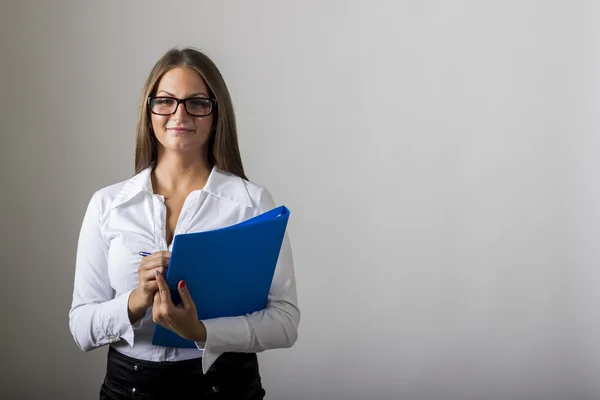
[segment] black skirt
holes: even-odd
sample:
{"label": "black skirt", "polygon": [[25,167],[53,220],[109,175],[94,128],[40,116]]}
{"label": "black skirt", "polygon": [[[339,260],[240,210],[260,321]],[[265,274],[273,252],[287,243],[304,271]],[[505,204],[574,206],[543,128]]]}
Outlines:
{"label": "black skirt", "polygon": [[256,353],[226,353],[220,356],[205,375],[202,371],[202,358],[173,362],[155,362],[140,360],[126,356],[110,347],[108,354],[106,377],[100,391],[100,400],[133,399],[153,400],[158,399],[233,399],[246,400],[263,399],[265,395],[261,382]]}

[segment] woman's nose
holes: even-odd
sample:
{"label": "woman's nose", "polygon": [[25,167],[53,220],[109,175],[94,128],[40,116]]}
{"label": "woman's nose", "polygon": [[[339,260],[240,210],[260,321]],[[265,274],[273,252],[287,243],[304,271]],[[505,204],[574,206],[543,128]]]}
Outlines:
{"label": "woman's nose", "polygon": [[185,108],[185,104],[183,103],[179,103],[175,111],[172,115],[174,117],[179,119],[184,118],[189,118],[190,116]]}

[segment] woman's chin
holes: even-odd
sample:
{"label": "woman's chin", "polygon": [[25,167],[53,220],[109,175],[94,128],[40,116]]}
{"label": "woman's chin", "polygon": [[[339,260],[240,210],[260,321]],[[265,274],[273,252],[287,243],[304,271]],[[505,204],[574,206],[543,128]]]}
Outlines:
{"label": "woman's chin", "polygon": [[185,141],[179,140],[175,142],[166,143],[165,150],[171,152],[181,154],[192,153],[197,155],[202,147],[203,147],[203,143],[199,143],[195,141]]}

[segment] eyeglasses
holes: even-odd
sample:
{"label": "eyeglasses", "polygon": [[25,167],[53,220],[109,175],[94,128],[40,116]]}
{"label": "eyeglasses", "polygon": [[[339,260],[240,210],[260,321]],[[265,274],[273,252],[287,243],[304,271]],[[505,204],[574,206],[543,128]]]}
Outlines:
{"label": "eyeglasses", "polygon": [[196,97],[184,99],[179,99],[171,97],[149,97],[148,102],[151,112],[157,115],[173,115],[177,110],[179,104],[183,103],[187,113],[192,116],[207,116],[212,113],[217,100],[213,99]]}

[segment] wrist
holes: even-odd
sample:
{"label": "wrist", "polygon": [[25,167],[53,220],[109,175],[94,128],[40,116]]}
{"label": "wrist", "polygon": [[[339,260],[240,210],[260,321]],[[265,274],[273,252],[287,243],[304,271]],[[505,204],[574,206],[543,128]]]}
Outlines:
{"label": "wrist", "polygon": [[194,334],[193,341],[198,342],[206,342],[207,335],[206,332],[206,328],[204,324],[199,320]]}
{"label": "wrist", "polygon": [[138,320],[145,312],[148,307],[141,301],[138,289],[136,287],[130,294],[128,301],[128,311],[130,322],[132,323]]}

